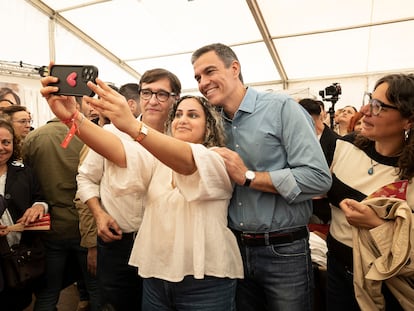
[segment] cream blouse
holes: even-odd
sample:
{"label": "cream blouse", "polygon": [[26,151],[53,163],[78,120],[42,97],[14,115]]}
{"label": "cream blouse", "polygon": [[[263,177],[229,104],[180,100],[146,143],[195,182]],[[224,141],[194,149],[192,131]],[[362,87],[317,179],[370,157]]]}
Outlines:
{"label": "cream blouse", "polygon": [[227,173],[224,162],[218,154],[198,144],[190,144],[198,171],[189,176],[177,174],[148,153],[138,152],[132,146],[135,142],[122,141],[127,155],[127,168],[120,171],[119,167],[113,171],[113,195],[122,195],[132,191],[138,191],[146,194],[144,202],[145,211],[142,223],[134,244],[129,263],[138,267],[139,275],[145,278],[152,277],[174,282],[178,282],[188,275],[192,275],[197,279],[201,279],[205,276],[236,278],[243,278],[243,267],[240,252],[234,235],[227,226],[227,214],[228,204],[233,191],[233,186]]}

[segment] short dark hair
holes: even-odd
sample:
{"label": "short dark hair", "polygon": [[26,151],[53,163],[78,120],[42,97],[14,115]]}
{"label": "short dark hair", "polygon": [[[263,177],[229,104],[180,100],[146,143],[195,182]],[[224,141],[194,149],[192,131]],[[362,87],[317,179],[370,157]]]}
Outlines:
{"label": "short dark hair", "polygon": [[21,106],[14,105],[10,106],[1,108],[1,111],[3,115],[8,115],[6,116],[12,117],[15,113],[20,111],[24,111],[28,112],[26,107],[25,106]]}
{"label": "short dark hair", "polygon": [[128,100],[130,99],[134,100],[138,102],[139,100],[139,92],[140,88],[138,84],[136,83],[126,83],[119,88],[119,93],[125,97],[127,101]]}
{"label": "short dark hair", "polygon": [[[221,59],[224,64],[226,68],[229,68],[233,62],[233,61],[237,61],[240,65],[240,61],[239,61],[237,56],[233,50],[228,46],[221,43],[213,43],[215,44],[210,44],[202,47],[198,49],[194,52],[193,53],[191,57],[191,63],[194,64],[194,63],[199,57],[208,52],[213,51],[215,52],[217,56]],[[240,69],[239,78],[239,79],[243,84],[243,77]]]}
{"label": "short dark hair", "polygon": [[313,116],[317,116],[321,114],[322,110],[322,108],[318,101],[315,100],[310,98],[304,98],[299,101],[299,103],[309,114]]}
{"label": "short dark hair", "polygon": [[139,87],[141,90],[143,82],[144,83],[152,83],[160,80],[165,78],[169,80],[172,92],[173,92],[178,96],[180,95],[181,91],[181,83],[177,76],[171,72],[165,69],[159,68],[154,68],[156,69],[147,70],[142,76],[139,83]]}

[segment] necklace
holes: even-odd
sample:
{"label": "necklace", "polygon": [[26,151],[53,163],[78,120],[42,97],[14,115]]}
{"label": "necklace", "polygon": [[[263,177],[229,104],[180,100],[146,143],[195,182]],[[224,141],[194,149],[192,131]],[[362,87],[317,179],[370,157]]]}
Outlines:
{"label": "necklace", "polygon": [[372,157],[370,160],[371,162],[371,166],[368,170],[367,172],[369,175],[373,175],[374,171],[374,167],[378,165],[380,163],[373,163]]}

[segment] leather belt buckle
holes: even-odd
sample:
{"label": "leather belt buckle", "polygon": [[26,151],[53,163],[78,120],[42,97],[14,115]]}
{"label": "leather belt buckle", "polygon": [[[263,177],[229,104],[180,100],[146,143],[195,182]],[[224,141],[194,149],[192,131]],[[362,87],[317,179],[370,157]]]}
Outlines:
{"label": "leather belt buckle", "polygon": [[306,227],[302,227],[297,230],[292,232],[285,232],[279,233],[275,232],[265,233],[257,233],[259,234],[251,233],[246,233],[238,231],[233,231],[239,239],[241,243],[247,246],[264,246],[291,243],[299,239],[304,238],[308,235],[308,231]]}
{"label": "leather belt buckle", "polygon": [[241,232],[239,234],[240,239],[244,245],[246,242],[246,240],[248,240],[252,238],[252,236],[250,234]]}

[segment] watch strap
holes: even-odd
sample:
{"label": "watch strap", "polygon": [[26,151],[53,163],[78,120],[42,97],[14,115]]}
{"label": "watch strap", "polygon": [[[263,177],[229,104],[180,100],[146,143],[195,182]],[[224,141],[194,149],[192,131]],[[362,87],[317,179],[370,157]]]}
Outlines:
{"label": "watch strap", "polygon": [[148,127],[142,122],[141,121],[139,129],[139,133],[138,135],[135,139],[135,141],[140,142],[147,136],[148,132]]}
{"label": "watch strap", "polygon": [[247,177],[243,186],[248,187],[250,186],[252,179],[249,179]]}

